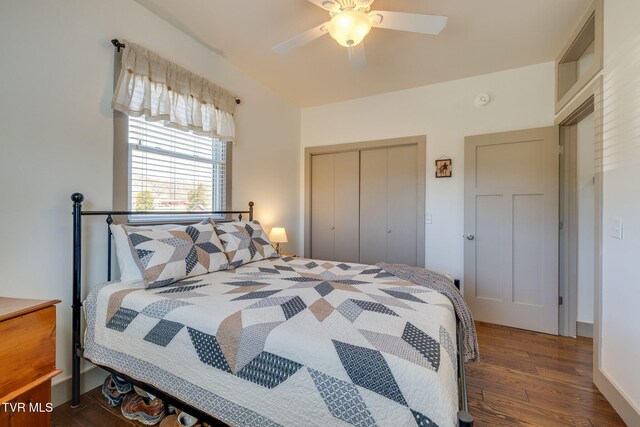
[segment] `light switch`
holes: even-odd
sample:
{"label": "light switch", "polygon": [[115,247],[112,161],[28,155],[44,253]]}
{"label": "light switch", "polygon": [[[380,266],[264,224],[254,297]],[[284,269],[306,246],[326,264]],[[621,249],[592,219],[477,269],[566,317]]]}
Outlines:
{"label": "light switch", "polygon": [[430,214],[426,214],[425,219],[425,223],[428,224],[432,224],[432,215]]}
{"label": "light switch", "polygon": [[623,223],[622,219],[613,219],[612,222],[612,237],[616,238],[617,239],[623,239]]}

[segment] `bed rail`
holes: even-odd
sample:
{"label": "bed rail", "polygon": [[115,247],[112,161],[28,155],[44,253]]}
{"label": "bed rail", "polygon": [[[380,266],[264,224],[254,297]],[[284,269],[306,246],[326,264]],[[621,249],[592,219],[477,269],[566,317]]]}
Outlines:
{"label": "bed rail", "polygon": [[[71,407],[77,407],[80,402],[80,362],[84,350],[81,343],[81,318],[82,296],[81,260],[82,252],[82,216],[106,216],[107,232],[107,280],[111,281],[112,261],[112,250],[110,226],[113,222],[113,217],[117,216],[142,215],[158,215],[158,212],[114,211],[82,211],[82,204],[85,196],[80,193],[74,193],[71,197],[73,204],[73,269],[72,310],[72,392]],[[253,221],[254,202],[249,202],[249,210],[239,210],[184,212],[171,212],[172,221],[159,221],[153,223],[176,223],[174,216],[213,215],[237,215],[240,221],[245,214],[249,216],[249,221]]]}

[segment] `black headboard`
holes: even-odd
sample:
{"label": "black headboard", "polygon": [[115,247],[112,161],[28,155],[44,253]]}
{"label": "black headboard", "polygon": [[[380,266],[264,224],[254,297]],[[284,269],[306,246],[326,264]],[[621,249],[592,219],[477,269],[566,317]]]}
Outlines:
{"label": "black headboard", "polygon": [[[81,344],[81,328],[80,324],[82,300],[81,266],[82,244],[82,216],[102,216],[106,218],[107,230],[107,280],[111,281],[112,259],[112,250],[110,225],[114,222],[114,217],[134,215],[138,216],[151,215],[157,216],[159,212],[115,211],[82,211],[82,204],[85,196],[80,193],[74,193],[71,197],[73,204],[73,278],[72,301],[73,358],[72,369],[72,406],[79,404],[80,384],[80,360],[83,350]],[[249,210],[239,210],[223,211],[171,212],[174,221],[153,221],[157,224],[166,223],[175,223],[175,216],[184,215],[219,215],[230,216],[237,215],[239,220],[243,220],[243,215],[247,214],[249,221],[253,221],[254,202],[249,202]]]}

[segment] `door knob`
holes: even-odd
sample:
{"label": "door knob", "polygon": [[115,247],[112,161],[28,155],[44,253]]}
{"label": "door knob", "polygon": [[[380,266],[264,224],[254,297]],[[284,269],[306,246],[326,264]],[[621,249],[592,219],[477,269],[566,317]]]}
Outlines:
{"label": "door knob", "polygon": [[388,229],[387,232],[389,235],[391,233],[391,229]]}
{"label": "door knob", "polygon": [[465,237],[469,240],[470,240],[470,241],[475,239],[475,236],[472,234],[466,234],[468,235],[464,236]]}
{"label": "door knob", "polygon": [[329,229],[331,230],[335,230],[335,227],[333,226]]}

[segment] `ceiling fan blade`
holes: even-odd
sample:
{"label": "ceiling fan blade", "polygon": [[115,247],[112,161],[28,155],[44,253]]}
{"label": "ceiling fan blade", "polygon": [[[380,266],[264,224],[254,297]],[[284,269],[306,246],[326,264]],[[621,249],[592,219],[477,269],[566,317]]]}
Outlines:
{"label": "ceiling fan blade", "polygon": [[272,48],[276,53],[281,54],[285,54],[290,52],[322,36],[328,32],[327,27],[328,22],[324,22],[326,23],[321,24],[314,28],[300,34],[288,40],[277,45]]}
{"label": "ceiling fan blade", "polygon": [[314,4],[319,7],[329,11],[335,10],[340,8],[340,6],[336,1],[330,0],[308,0],[309,2]]}
{"label": "ceiling fan blade", "polygon": [[398,12],[384,11],[375,10],[370,14],[374,19],[373,27],[435,35],[439,34],[447,25],[448,18],[444,16]]}
{"label": "ceiling fan blade", "polygon": [[357,70],[366,67],[366,54],[364,45],[363,41],[357,45],[348,48],[349,58],[352,68]]}

